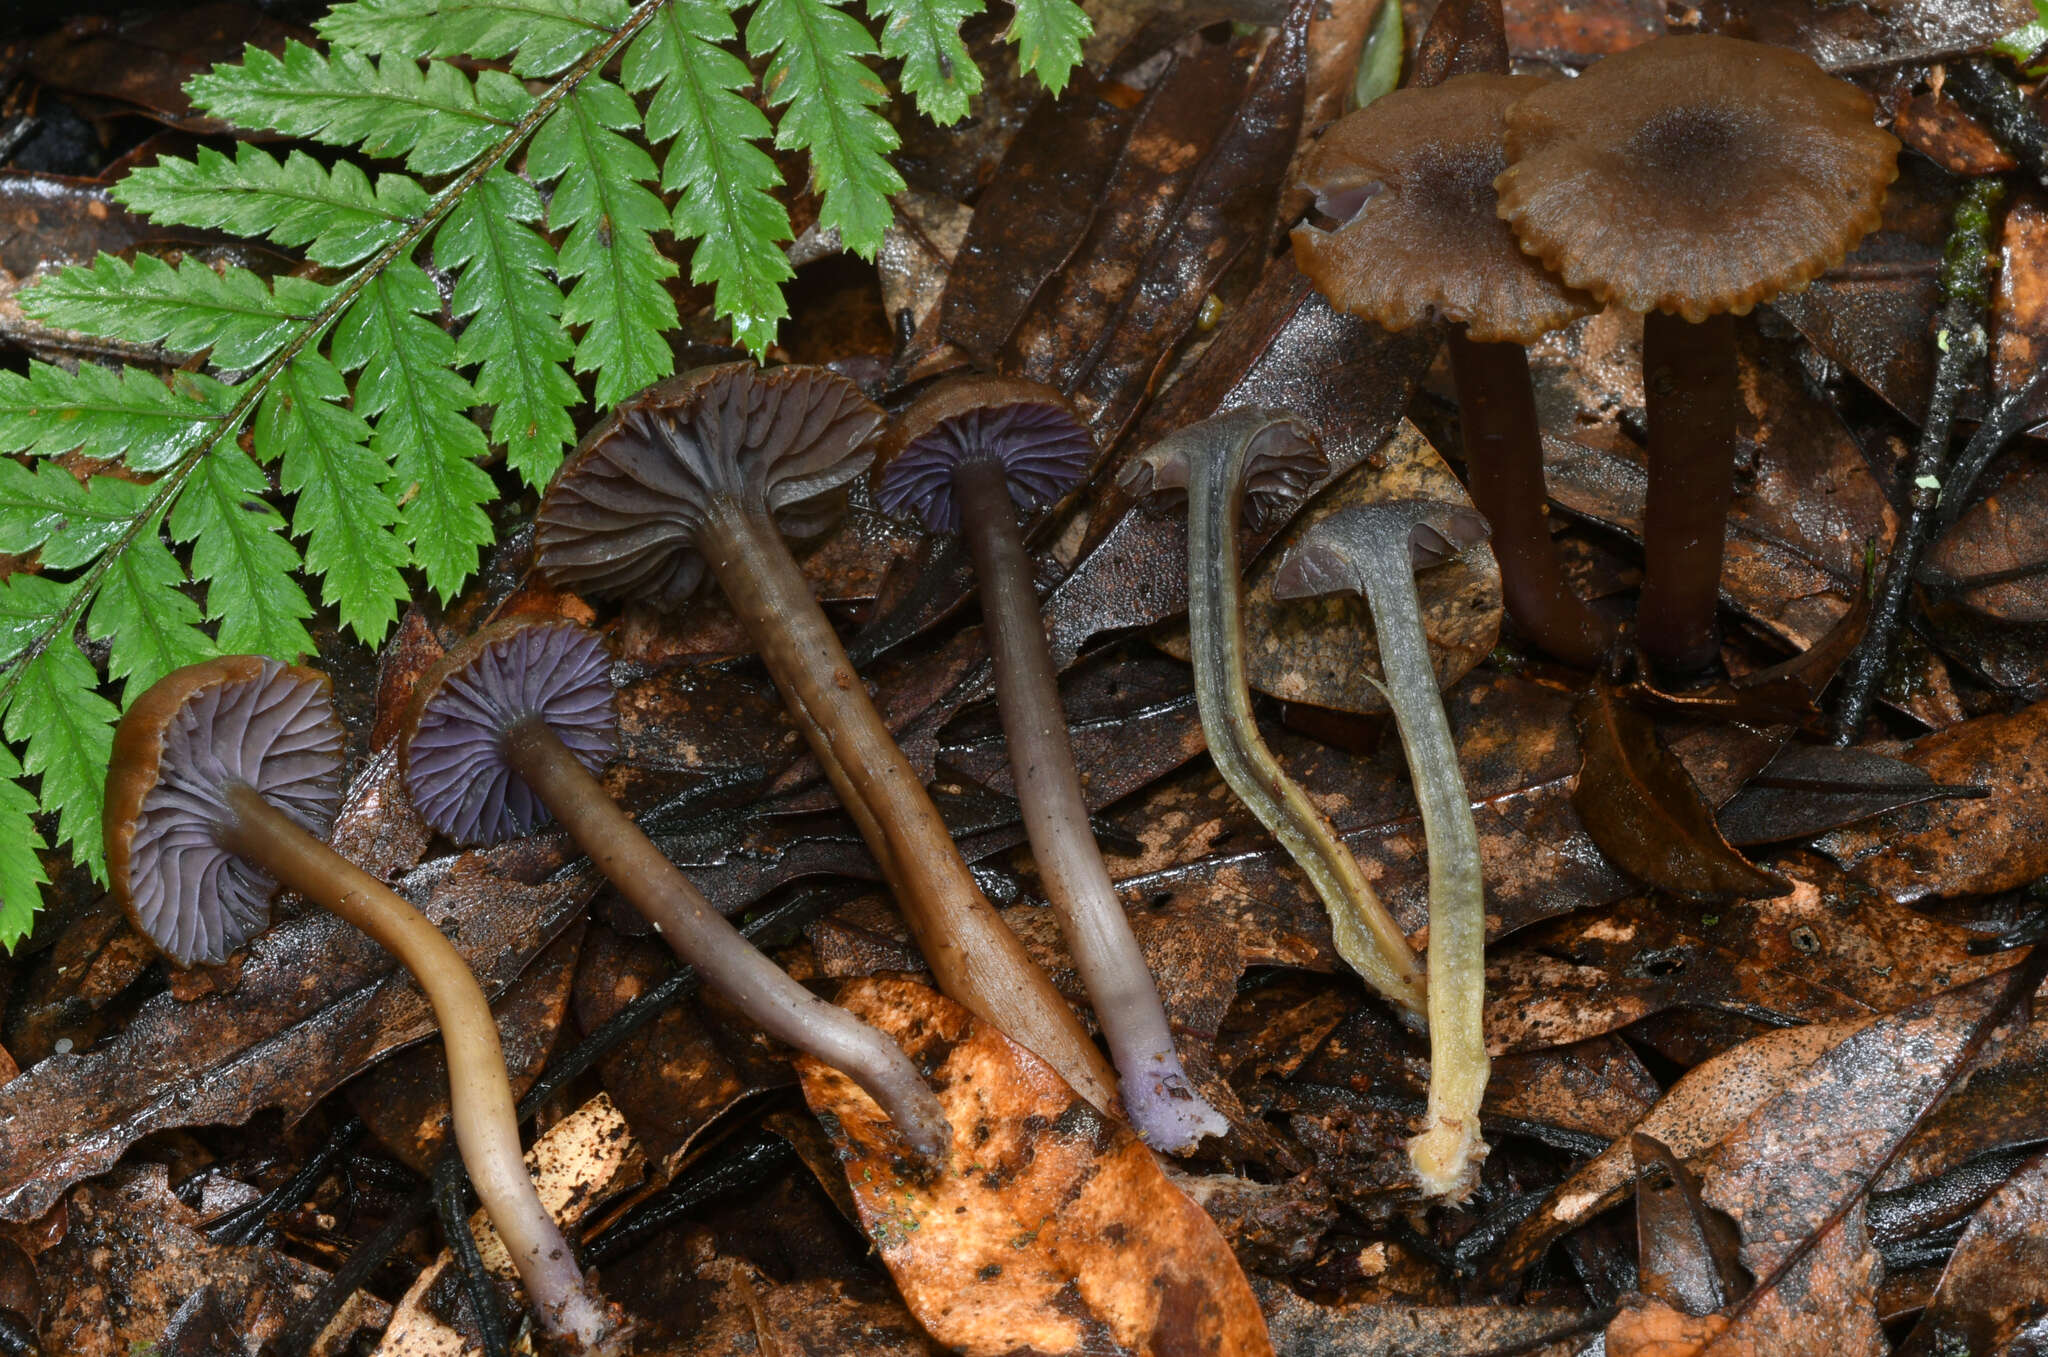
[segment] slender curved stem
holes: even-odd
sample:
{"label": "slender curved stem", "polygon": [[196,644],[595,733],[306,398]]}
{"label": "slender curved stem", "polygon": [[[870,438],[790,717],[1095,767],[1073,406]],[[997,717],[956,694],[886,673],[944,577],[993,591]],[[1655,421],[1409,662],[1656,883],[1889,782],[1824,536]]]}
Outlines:
{"label": "slender curved stem", "polygon": [[1198,710],[1211,757],[1228,784],[1299,864],[1327,909],[1339,954],[1376,989],[1412,1013],[1421,1014],[1426,1005],[1423,971],[1405,936],[1361,872],[1351,853],[1300,787],[1286,775],[1260,737],[1251,710],[1240,605],[1241,579],[1238,525],[1242,510],[1244,472],[1254,441],[1233,439],[1220,455],[1190,457],[1188,478],[1189,618]]}
{"label": "slender curved stem", "polygon": [[1474,342],[1461,324],[1451,327],[1449,352],[1457,391],[1469,489],[1475,505],[1492,525],[1492,544],[1499,561],[1506,608],[1516,624],[1550,655],[1582,667],[1599,667],[1606,657],[1612,629],[1580,599],[1565,580],[1549,528],[1541,439],[1525,348],[1519,344]]}
{"label": "slender curved stem", "polygon": [[973,554],[988,642],[996,670],[998,704],[1016,787],[1035,862],[1120,1074],[1126,1111],[1139,1135],[1160,1149],[1183,1153],[1207,1135],[1227,1134],[1229,1123],[1188,1082],[1154,978],[1137,944],[1094,837],[1040,616],[1032,577],[1003,464],[992,457],[966,460],[954,473],[953,488],[964,522],[964,536]]}
{"label": "slender curved stem", "polygon": [[1401,737],[1424,828],[1430,880],[1428,1017],[1431,1043],[1431,1069],[1424,1129],[1408,1143],[1411,1162],[1426,1192],[1458,1201],[1469,1192],[1487,1148],[1480,1134],[1479,1110],[1490,1069],[1483,1036],[1485,915],[1484,886],[1477,830],[1424,630],[1406,537],[1356,559],[1378,641],[1387,694]]}
{"label": "slender curved stem", "polygon": [[643,833],[539,716],[528,716],[507,730],[503,743],[507,759],[603,875],[633,904],[678,955],[768,1034],[842,1071],[879,1103],[919,1153],[939,1158],[946,1150],[951,1131],[939,1101],[900,1048],[874,1027],[810,992],[745,940]]}
{"label": "slender curved stem", "polygon": [[322,843],[244,783],[228,788],[227,801],[237,820],[220,828],[223,845],[373,938],[403,964],[427,996],[441,1028],[449,1071],[452,1119],[458,1147],[480,1201],[508,1251],[544,1332],[580,1343],[591,1352],[607,1352],[620,1333],[614,1313],[585,1283],[570,1246],[538,1197],[526,1167],[497,1027],[479,984],[458,951],[413,905]]}
{"label": "slender curved stem", "polygon": [[1050,1063],[1077,1092],[1104,1111],[1116,1107],[1116,1078],[1073,1012],[982,894],[930,797],[896,744],[768,515],[732,500],[713,500],[698,544],[813,748],[871,845],[941,990]]}
{"label": "slender curved stem", "polygon": [[1638,640],[1652,659],[1673,670],[1695,671],[1712,664],[1718,652],[1716,620],[1727,517],[1732,503],[1738,385],[1733,316],[1721,314],[1695,324],[1657,311],[1644,317],[1643,367],[1648,429],[1649,477],[1644,526],[1645,572],[1637,620]]}

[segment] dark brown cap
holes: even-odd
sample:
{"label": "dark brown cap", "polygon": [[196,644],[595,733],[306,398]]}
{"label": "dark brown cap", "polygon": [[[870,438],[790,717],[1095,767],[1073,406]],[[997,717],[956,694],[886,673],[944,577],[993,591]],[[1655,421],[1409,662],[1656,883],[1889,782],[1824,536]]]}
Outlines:
{"label": "dark brown cap", "polygon": [[1003,465],[1014,502],[1025,510],[1054,501],[1079,481],[1094,458],[1095,446],[1090,429],[1071,404],[1054,388],[1025,379],[996,376],[965,376],[939,381],[907,409],[886,442],[873,474],[877,505],[887,514],[915,514],[934,532],[959,532],[962,525],[952,486],[953,470],[967,460],[990,460]]}
{"label": "dark brown cap", "polygon": [[438,832],[463,845],[489,845],[530,831],[550,818],[546,808],[506,759],[503,738],[513,725],[529,716],[541,719],[583,765],[594,773],[608,761],[616,747],[617,721],[607,650],[599,635],[571,621],[515,617],[491,624],[454,649],[418,683],[401,739],[408,791],[419,814]]}
{"label": "dark brown cap", "polygon": [[1432,87],[1396,89],[1340,120],[1324,133],[1307,160],[1304,186],[1317,194],[1317,210],[1340,224],[1328,230],[1306,223],[1293,230],[1294,261],[1333,306],[1398,331],[1435,317],[1463,323],[1474,340],[1525,343],[1596,309],[1591,298],[1569,288],[1524,252],[1497,213],[1493,183],[1507,163],[1502,141],[1506,108],[1546,83],[1533,78],[1472,73]]}
{"label": "dark brown cap", "polygon": [[320,672],[253,656],[226,656],[179,669],[158,680],[125,714],[116,729],[104,808],[104,834],[113,889],[138,929],[178,965],[219,963],[267,926],[276,880],[220,845],[219,828],[235,818],[224,797],[229,787],[243,782],[316,836],[325,837],[340,800],[341,733],[330,706],[331,684]]}
{"label": "dark brown cap", "polygon": [[822,530],[842,512],[842,488],[866,469],[885,416],[852,382],[824,368],[792,365],[766,371],[748,362],[704,368],[663,381],[626,400],[584,438],[544,498],[535,522],[537,568],[553,584],[593,595],[637,598],[660,606],[677,607],[693,593],[705,575],[696,540],[714,501],[729,501],[773,516],[783,532],[801,536]]}
{"label": "dark brown cap", "polygon": [[1896,175],[1897,139],[1873,124],[1873,101],[1856,87],[1826,74],[1810,57],[1791,50],[1714,35],[1664,37],[1604,59],[1576,80],[1549,83],[1507,110],[1507,168],[1497,182],[1501,211],[1524,247],[1570,284],[1614,305],[1642,313],[1657,308],[1696,321],[1721,312],[1743,313],[1776,294],[1802,287],[1839,260],[1878,224],[1886,187]]}

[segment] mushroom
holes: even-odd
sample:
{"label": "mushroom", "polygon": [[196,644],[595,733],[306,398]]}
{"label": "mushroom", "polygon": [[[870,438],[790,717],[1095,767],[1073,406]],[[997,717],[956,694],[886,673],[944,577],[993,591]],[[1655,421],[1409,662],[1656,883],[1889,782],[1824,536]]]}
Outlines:
{"label": "mushroom", "polygon": [[1016,513],[1052,501],[1080,480],[1095,453],[1090,430],[1058,392],[1033,381],[985,376],[953,378],[933,386],[905,413],[875,471],[875,498],[885,513],[918,515],[933,532],[962,533],[972,551],[1016,790],[1036,864],[1120,1074],[1125,1109],[1136,1131],[1158,1149],[1185,1153],[1207,1135],[1225,1134],[1230,1123],[1190,1085],[1173,1043],[1168,1017],[1095,843]]}
{"label": "mushroom", "polygon": [[1526,252],[1603,303],[1645,313],[1643,349],[1650,468],[1644,531],[1646,565],[1636,630],[1646,653],[1670,669],[1694,670],[1712,663],[1726,516],[1732,503],[1737,383],[1733,317],[1782,292],[1804,287],[1878,226],[1886,187],[1896,175],[1897,140],[1874,124],[1872,99],[1798,52],[1716,35],[1663,37],[1599,61],[1577,79],[1546,84],[1513,104],[1506,113],[1507,167],[1496,181],[1500,209]]}
{"label": "mushroom", "polygon": [[1468,489],[1492,525],[1508,612],[1519,627],[1546,651],[1576,665],[1597,666],[1605,659],[1612,629],[1567,586],[1550,533],[1538,419],[1524,346],[1594,309],[1592,298],[1565,286],[1522,251],[1497,213],[1493,182],[1506,164],[1502,141],[1505,109],[1546,82],[1530,77],[1471,73],[1434,86],[1397,89],[1341,119],[1323,134],[1306,163],[1304,186],[1317,194],[1318,210],[1339,223],[1329,231],[1305,222],[1292,233],[1295,262],[1332,306],[1397,331],[1433,318],[1449,322],[1449,347],[1465,451]]}
{"label": "mushroom", "polygon": [[1488,1149],[1480,1135],[1479,1109],[1490,1068],[1483,1037],[1485,908],[1482,866],[1476,827],[1428,648],[1414,577],[1415,571],[1449,560],[1487,539],[1485,518],[1467,508],[1438,501],[1404,500],[1345,508],[1311,525],[1281,563],[1274,580],[1275,597],[1296,598],[1342,591],[1363,593],[1371,610],[1388,700],[1400,734],[1424,828],[1429,868],[1428,999],[1431,1069],[1424,1127],[1409,1143],[1410,1161],[1426,1193],[1457,1201],[1469,1194]]}
{"label": "mushroom", "polygon": [[768,1034],[846,1073],[883,1108],[919,1153],[936,1157],[944,1154],[950,1130],[937,1098],[899,1047],[875,1028],[810,992],[746,941],[615,803],[593,775],[614,751],[617,722],[604,642],[575,623],[511,618],[486,627],[449,653],[418,685],[401,739],[405,776],[414,803],[431,827],[462,845],[486,845],[529,832],[550,814],[681,958]]}
{"label": "mushroom", "polygon": [[1418,1019],[1425,1009],[1425,985],[1420,964],[1402,931],[1366,880],[1351,853],[1299,785],[1287,776],[1260,737],[1251,710],[1240,605],[1241,573],[1237,526],[1241,517],[1260,528],[1298,500],[1325,463],[1307,427],[1284,411],[1240,409],[1185,427],[1147,448],[1119,478],[1130,491],[1166,505],[1185,497],[1188,507],[1190,645],[1199,714],[1212,760],[1227,783],[1301,866],[1330,916],[1337,951],[1372,986]]}
{"label": "mushroom", "polygon": [[537,514],[536,551],[540,573],[558,585],[602,596],[638,598],[670,609],[683,605],[708,572],[715,576],[830,781],[873,852],[942,990],[1050,1063],[1078,1092],[1104,1111],[1115,1107],[1115,1077],[1074,1013],[984,897],[928,794],[882,720],[780,534],[819,531],[838,514],[842,487],[866,470],[885,416],[847,380],[820,367],[788,366],[769,371],[736,362],[670,378],[628,399],[587,435],[552,485]]}
{"label": "mushroom", "polygon": [[444,1036],[456,1142],[477,1194],[516,1266],[542,1330],[578,1352],[619,1352],[625,1336],[620,1315],[589,1288],[562,1233],[539,1200],[524,1163],[516,1112],[494,1019],[474,976],[449,941],[405,900],[322,842],[339,801],[341,737],[324,674],[254,656],[227,656],[179,669],[159,680],[130,708],[117,727],[108,777],[104,823],[112,887],[138,929],[178,965],[219,962],[267,926],[270,898],[282,884],[364,931],[399,959],[428,997]]}

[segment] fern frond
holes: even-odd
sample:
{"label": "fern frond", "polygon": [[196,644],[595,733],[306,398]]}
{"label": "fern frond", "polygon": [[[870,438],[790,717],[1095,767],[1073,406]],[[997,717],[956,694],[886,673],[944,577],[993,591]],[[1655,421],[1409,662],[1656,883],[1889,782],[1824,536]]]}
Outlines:
{"label": "fern frond", "polygon": [[431,585],[446,601],[474,571],[482,545],[492,540],[491,525],[481,506],[494,497],[494,486],[474,460],[487,450],[483,435],[467,413],[477,399],[472,385],[453,369],[454,342],[443,329],[423,318],[440,312],[441,300],[426,272],[408,261],[396,261],[368,282],[355,306],[337,324],[332,348],[337,366],[356,373],[355,412],[374,421],[370,449],[392,466],[402,534]]}
{"label": "fern frond", "polygon": [[456,342],[455,362],[476,368],[476,396],[495,407],[490,429],[495,440],[504,445],[508,461],[534,489],[544,489],[576,434],[568,409],[582,399],[564,365],[575,349],[559,323],[565,300],[550,275],[559,267],[553,249],[534,228],[544,214],[538,193],[526,182],[499,168],[486,175],[450,216],[434,239],[437,266],[459,277],[449,308],[456,319],[469,321]]}
{"label": "fern frond", "polygon": [[65,468],[45,461],[32,469],[10,459],[0,458],[0,554],[24,556],[37,551],[44,570],[71,570],[94,559],[124,531],[141,511],[149,493],[145,486],[112,477],[94,477],[87,487]]}
{"label": "fern frond", "polygon": [[770,61],[762,86],[770,106],[781,110],[776,142],[779,148],[805,150],[811,159],[813,185],[821,198],[819,226],[838,229],[846,247],[872,259],[894,217],[888,200],[904,188],[904,181],[886,157],[900,143],[896,132],[874,109],[887,99],[887,89],[865,60],[878,52],[865,27],[830,0],[760,0],[748,22],[745,41],[752,56]]}
{"label": "fern frond", "polygon": [[[24,774],[40,776],[40,802],[57,810],[58,844],[69,844],[73,859],[103,878],[105,867],[101,828],[101,802],[117,710],[97,692],[98,674],[77,647],[66,640],[49,646],[20,667],[0,731],[24,751],[21,763]],[[68,598],[56,605],[55,618],[64,615]]]}
{"label": "fern frond", "polygon": [[189,373],[173,373],[168,383],[148,373],[83,364],[74,372],[32,361],[26,375],[0,372],[0,447],[49,457],[88,447],[101,460],[121,459],[137,471],[157,471],[173,464],[206,439],[220,436],[228,422],[234,390],[211,378]]}
{"label": "fern frond", "polygon": [[110,642],[108,677],[124,680],[124,707],[167,672],[218,653],[212,640],[199,628],[201,610],[183,590],[187,575],[157,535],[141,536],[132,548],[115,557],[87,616],[86,632],[92,639]]}
{"label": "fern frond", "polygon": [[325,56],[294,39],[279,56],[250,45],[240,66],[221,65],[187,83],[195,108],[246,127],[263,128],[336,146],[353,146],[373,157],[403,158],[416,174],[446,174],[470,164],[514,128],[533,103],[521,82],[504,72],[483,71],[473,80],[451,64],[392,57],[379,62],[347,49]]}
{"label": "fern frond", "polygon": [[271,488],[257,465],[232,444],[218,444],[197,464],[168,521],[173,539],[191,546],[192,574],[206,582],[206,617],[217,624],[219,648],[225,652],[297,657],[313,650],[313,641],[302,624],[313,609],[293,576],[303,564],[285,534],[285,519],[261,497]]}
{"label": "fern frond", "polygon": [[429,195],[413,178],[397,173],[379,174],[374,189],[364,171],[344,159],[329,170],[303,151],[291,151],[282,164],[251,142],[239,144],[233,159],[209,148],[200,148],[194,161],[162,156],[155,165],[130,172],[112,191],[116,200],[156,222],[229,231],[247,237],[266,237],[284,248],[304,246],[309,260],[334,268],[355,264],[388,243],[426,208]]}
{"label": "fern frond", "polygon": [[286,368],[264,399],[254,428],[254,448],[260,461],[278,461],[280,487],[294,495],[293,532],[305,540],[305,565],[321,578],[323,600],[335,609],[342,624],[370,646],[379,643],[396,620],[400,600],[409,593],[401,572],[412,556],[392,530],[400,515],[385,486],[390,467],[365,446],[372,433],[368,424],[345,404],[348,390],[340,371],[318,354],[302,353]]}
{"label": "fern frond", "polygon": [[1074,68],[1081,63],[1082,45],[1093,31],[1092,21],[1074,0],[1016,0],[1012,23],[1004,34],[1005,40],[1018,48],[1019,71],[1037,78],[1055,97],[1063,92]]}
{"label": "fern frond", "polygon": [[250,270],[230,267],[219,273],[191,256],[175,267],[149,254],[138,255],[133,265],[103,252],[88,269],[70,265],[22,295],[23,312],[50,325],[144,345],[160,343],[179,354],[208,353],[216,368],[241,369],[259,364],[320,309],[328,288],[306,279],[280,275],[270,287]]}
{"label": "fern frond", "polygon": [[37,855],[48,846],[31,819],[37,800],[20,785],[22,769],[10,750],[0,743],[0,948],[11,952],[30,932],[42,888],[48,878]]}
{"label": "fern frond", "polygon": [[639,111],[622,88],[595,76],[582,84],[535,134],[526,161],[536,179],[557,181],[548,209],[550,227],[568,230],[559,254],[559,273],[577,280],[563,308],[563,321],[586,327],[576,347],[577,371],[596,371],[595,393],[599,406],[608,406],[673,371],[673,356],[665,335],[679,323],[674,302],[661,283],[679,270],[654,247],[652,233],[665,227],[669,218],[659,199],[641,183],[655,178],[656,170],[649,153],[619,133],[639,126]]}
{"label": "fern frond", "polygon": [[723,0],[672,0],[627,52],[621,74],[628,89],[653,92],[646,118],[647,137],[656,142],[672,140],[662,174],[662,187],[677,194],[672,229],[679,240],[693,240],[691,281],[714,286],[714,314],[731,320],[734,342],[760,356],[774,339],[777,322],[788,315],[780,285],[794,274],[780,245],[792,235],[787,211],[769,190],[783,181],[771,158],[757,145],[772,135],[766,115],[740,92],[754,83],[743,61],[722,46],[738,36]]}
{"label": "fern frond", "polygon": [[882,23],[881,54],[901,62],[900,87],[915,98],[918,110],[940,126],[956,122],[968,114],[971,97],[983,87],[983,77],[961,38],[959,29],[965,19],[984,10],[983,0],[868,0],[869,14]]}
{"label": "fern frond", "polygon": [[440,0],[358,0],[338,6],[314,26],[331,43],[365,52],[417,58],[463,56],[481,61],[511,57],[511,72],[522,77],[547,77],[560,73],[620,25],[629,8],[620,0]]}

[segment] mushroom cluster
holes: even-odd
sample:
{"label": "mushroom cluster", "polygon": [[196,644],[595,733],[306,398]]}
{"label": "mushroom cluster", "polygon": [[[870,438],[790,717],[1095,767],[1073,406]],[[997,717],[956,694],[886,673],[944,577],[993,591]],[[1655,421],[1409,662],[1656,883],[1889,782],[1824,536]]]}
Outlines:
{"label": "mushroom cluster", "polygon": [[1303,224],[1293,235],[1296,261],[1334,306],[1398,330],[1432,317],[1448,322],[1472,498],[1493,524],[1509,614],[1536,643],[1562,659],[1591,666],[1606,652],[1609,628],[1566,589],[1550,546],[1535,407],[1520,346],[1602,304],[1641,313],[1649,472],[1644,534],[1645,570],[1635,634],[1652,662],[1685,673],[1713,663],[1725,523],[1733,497],[1737,392],[1734,316],[1814,280],[1878,225],[1885,190],[1896,174],[1897,140],[1875,124],[1869,96],[1795,51],[1718,35],[1664,37],[1600,60],[1574,81],[1471,75],[1387,95],[1331,127],[1308,162],[1308,185],[1329,225]]}

